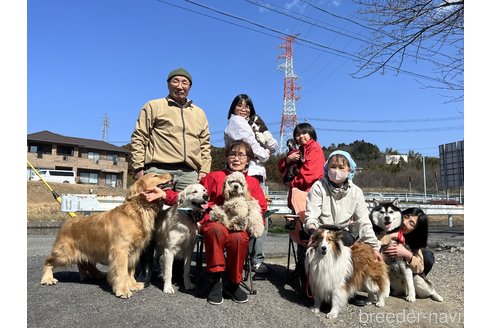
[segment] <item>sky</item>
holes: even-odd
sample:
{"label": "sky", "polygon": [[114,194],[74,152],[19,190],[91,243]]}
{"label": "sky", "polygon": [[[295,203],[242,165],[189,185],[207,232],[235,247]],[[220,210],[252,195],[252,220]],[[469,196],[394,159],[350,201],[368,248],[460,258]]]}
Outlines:
{"label": "sky", "polygon": [[[449,101],[460,94],[424,87],[430,81],[416,79],[414,75],[389,71],[358,79],[351,77],[357,70],[357,63],[348,55],[357,53],[369,37],[367,30],[344,19],[337,18],[298,0],[272,1],[150,0],[97,0],[77,1],[55,0],[27,2],[27,134],[46,130],[66,136],[94,139],[104,139],[118,146],[129,143],[140,108],[149,100],[167,96],[167,73],[176,67],[184,67],[192,74],[193,83],[189,96],[195,104],[204,109],[209,121],[212,145],[222,147],[229,106],[236,94],[246,93],[252,98],[256,110],[279,142],[283,107],[283,84],[285,71],[279,68],[283,34],[298,34],[299,41],[293,44],[293,66],[300,97],[296,104],[298,123],[308,121],[316,129],[320,145],[325,146],[362,140],[377,145],[382,152],[389,147],[404,154],[411,150],[426,156],[439,156],[438,145],[464,140],[464,101]],[[325,1],[310,1],[330,13],[346,18],[354,18],[358,7],[349,0]],[[409,60],[402,67],[410,72],[433,77],[433,67],[426,61]],[[104,117],[109,118],[109,127],[103,136]]]}

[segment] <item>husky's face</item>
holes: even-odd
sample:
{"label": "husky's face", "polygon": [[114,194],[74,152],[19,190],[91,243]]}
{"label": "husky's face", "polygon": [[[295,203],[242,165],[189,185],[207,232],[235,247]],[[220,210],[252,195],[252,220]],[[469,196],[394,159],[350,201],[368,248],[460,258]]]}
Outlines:
{"label": "husky's face", "polygon": [[375,205],[370,214],[370,218],[373,225],[378,228],[387,233],[395,231],[399,229],[403,223],[401,211],[398,205],[398,199],[395,199],[393,202],[381,203],[373,199],[374,205]]}

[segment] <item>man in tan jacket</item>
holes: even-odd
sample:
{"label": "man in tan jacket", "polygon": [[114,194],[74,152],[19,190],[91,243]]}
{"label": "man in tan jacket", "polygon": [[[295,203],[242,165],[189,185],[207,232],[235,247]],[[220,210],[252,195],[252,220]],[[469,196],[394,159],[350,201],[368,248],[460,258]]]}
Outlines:
{"label": "man in tan jacket", "polygon": [[[187,97],[192,85],[192,78],[190,73],[183,68],[178,68],[171,71],[168,75],[167,82],[169,93],[167,97],[148,101],[141,110],[131,137],[131,166],[135,173],[135,177],[138,178],[149,172],[164,173],[169,173],[173,175],[174,189],[181,192],[189,184],[198,183],[211,169],[211,156],[210,135],[208,121],[204,111],[193,103]],[[151,264],[153,260],[154,246],[152,240],[150,245],[144,252],[140,260],[143,274],[137,280],[144,282],[147,287],[150,283],[152,271]]]}

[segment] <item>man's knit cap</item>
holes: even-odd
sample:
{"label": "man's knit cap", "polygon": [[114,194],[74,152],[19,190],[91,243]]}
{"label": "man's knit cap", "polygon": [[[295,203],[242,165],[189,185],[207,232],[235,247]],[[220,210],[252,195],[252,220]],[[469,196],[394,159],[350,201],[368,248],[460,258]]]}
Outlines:
{"label": "man's knit cap", "polygon": [[191,86],[192,84],[192,79],[191,75],[188,71],[183,68],[178,68],[171,71],[168,76],[167,81],[168,82],[175,76],[182,76],[186,77],[189,81]]}

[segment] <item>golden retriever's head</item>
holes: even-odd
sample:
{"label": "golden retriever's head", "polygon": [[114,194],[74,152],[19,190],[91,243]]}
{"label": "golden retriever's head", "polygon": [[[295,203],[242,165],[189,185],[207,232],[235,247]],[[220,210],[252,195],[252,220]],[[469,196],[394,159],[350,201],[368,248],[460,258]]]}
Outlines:
{"label": "golden retriever's head", "polygon": [[199,184],[192,184],[187,186],[184,190],[179,193],[178,198],[178,207],[183,208],[191,208],[194,210],[199,210],[206,209],[208,206],[209,195],[206,189],[203,185]]}
{"label": "golden retriever's head", "polygon": [[251,197],[249,193],[245,175],[240,172],[233,172],[226,177],[223,188],[223,194],[224,200],[228,200],[235,197],[244,197],[249,200],[251,200]]}
{"label": "golden retriever's head", "polygon": [[146,174],[137,180],[128,190],[126,196],[126,200],[129,200],[134,197],[140,195],[144,191],[150,188],[154,187],[158,187],[164,190],[169,189],[172,185],[173,176],[167,173],[163,174],[159,174],[151,172]]}

